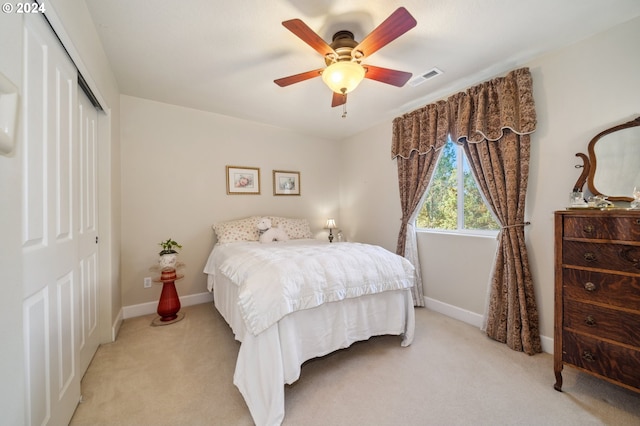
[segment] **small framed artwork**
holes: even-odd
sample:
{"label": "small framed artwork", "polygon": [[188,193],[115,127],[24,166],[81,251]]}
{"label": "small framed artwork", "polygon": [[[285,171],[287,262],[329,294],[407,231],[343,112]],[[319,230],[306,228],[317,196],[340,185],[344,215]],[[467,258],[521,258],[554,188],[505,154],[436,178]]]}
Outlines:
{"label": "small framed artwork", "polygon": [[273,187],[274,195],[300,195],[300,172],[290,171],[285,171],[273,170]]}
{"label": "small framed artwork", "polygon": [[236,194],[260,194],[260,169],[252,167],[226,166],[227,194],[231,195]]}

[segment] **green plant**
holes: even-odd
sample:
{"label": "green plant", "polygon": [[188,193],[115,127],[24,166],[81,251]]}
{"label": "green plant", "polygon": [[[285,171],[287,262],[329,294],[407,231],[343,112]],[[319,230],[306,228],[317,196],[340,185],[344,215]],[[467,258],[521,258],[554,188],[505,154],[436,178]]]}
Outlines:
{"label": "green plant", "polygon": [[165,241],[160,242],[159,244],[162,248],[162,251],[158,254],[162,255],[166,254],[177,253],[176,249],[180,249],[183,247],[175,241],[170,238]]}

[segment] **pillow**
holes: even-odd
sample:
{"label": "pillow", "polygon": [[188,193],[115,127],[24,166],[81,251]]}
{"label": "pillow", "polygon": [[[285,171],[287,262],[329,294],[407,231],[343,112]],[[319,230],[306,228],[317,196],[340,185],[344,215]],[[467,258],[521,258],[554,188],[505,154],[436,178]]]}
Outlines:
{"label": "pillow", "polygon": [[296,219],[280,217],[270,217],[272,222],[272,226],[277,226],[284,229],[290,239],[302,239],[313,238],[309,223],[307,219]]}
{"label": "pillow", "polygon": [[242,241],[259,241],[259,232],[257,228],[257,224],[260,219],[259,215],[246,218],[218,223],[213,225],[213,229],[217,237],[218,243],[226,243]]}

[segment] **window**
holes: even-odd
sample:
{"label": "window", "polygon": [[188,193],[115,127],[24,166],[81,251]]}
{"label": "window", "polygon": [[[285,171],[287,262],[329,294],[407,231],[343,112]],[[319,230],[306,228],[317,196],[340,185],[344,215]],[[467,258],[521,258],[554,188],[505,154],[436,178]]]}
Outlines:
{"label": "window", "polygon": [[461,146],[455,144],[449,139],[446,145],[444,146],[422,206],[416,220],[417,228],[436,230],[462,231],[494,231],[500,228],[492,213],[486,205],[477,186]]}

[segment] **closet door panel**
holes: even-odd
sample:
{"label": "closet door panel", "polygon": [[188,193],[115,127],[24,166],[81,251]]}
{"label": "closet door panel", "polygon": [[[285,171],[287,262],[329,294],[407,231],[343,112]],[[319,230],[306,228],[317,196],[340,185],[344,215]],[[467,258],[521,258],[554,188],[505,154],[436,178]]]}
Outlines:
{"label": "closet door panel", "polygon": [[78,235],[76,223],[79,217],[77,117],[77,70],[42,16],[24,15],[23,113],[24,145],[21,155],[23,167],[23,236],[24,318],[29,321],[29,326],[24,328],[26,365],[29,382],[27,400],[29,424],[68,424],[80,397],[80,376],[78,367],[79,317],[79,298]]}

